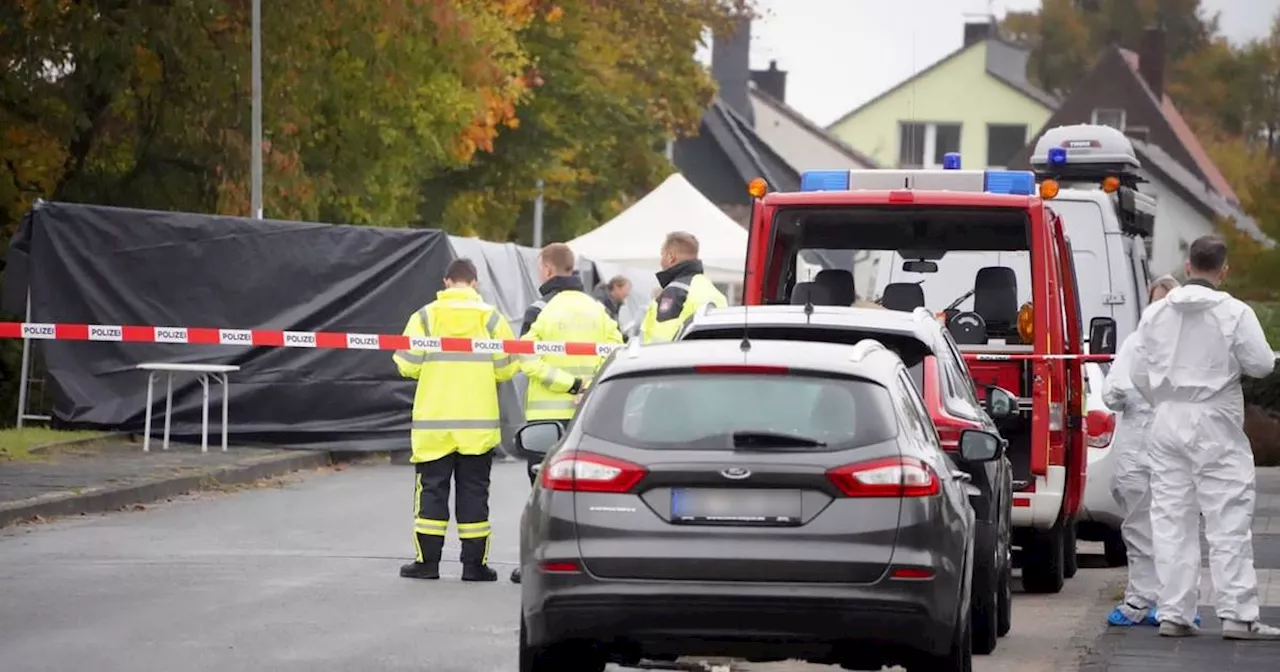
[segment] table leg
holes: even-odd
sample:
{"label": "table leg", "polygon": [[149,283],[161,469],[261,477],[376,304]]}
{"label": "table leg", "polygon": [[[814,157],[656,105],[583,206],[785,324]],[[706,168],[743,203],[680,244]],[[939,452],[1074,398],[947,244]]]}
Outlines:
{"label": "table leg", "polygon": [[144,452],[149,452],[149,443],[151,434],[152,416],[152,402],[155,372],[148,372],[147,395],[147,400],[145,416],[144,443],[143,448]]}
{"label": "table leg", "polygon": [[170,441],[171,419],[173,376],[173,372],[166,373],[167,382],[166,401],[164,427],[163,443],[162,447],[166,452],[169,448]]}
{"label": "table leg", "polygon": [[228,420],[229,414],[228,410],[229,392],[229,375],[224,373],[222,376],[222,393],[223,397],[222,402],[222,450],[225,452],[228,448]]}
{"label": "table leg", "polygon": [[201,449],[202,453],[207,453],[208,447],[208,426],[209,404],[209,384],[208,375],[203,374],[199,377],[202,385],[202,438]]}

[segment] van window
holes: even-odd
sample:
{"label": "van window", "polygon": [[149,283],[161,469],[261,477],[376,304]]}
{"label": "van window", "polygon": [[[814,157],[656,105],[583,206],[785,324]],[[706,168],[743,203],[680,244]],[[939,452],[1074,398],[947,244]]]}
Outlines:
{"label": "van window", "polygon": [[1115,292],[1118,284],[1122,292],[1124,284],[1112,277],[1108,254],[1108,240],[1105,232],[1104,213],[1099,204],[1091,200],[1076,201],[1062,200],[1050,202],[1050,208],[1062,218],[1066,235],[1071,241],[1072,254],[1084,310],[1083,318],[1086,323],[1094,317],[1101,316],[1113,317],[1112,308],[1105,303],[1105,295]]}

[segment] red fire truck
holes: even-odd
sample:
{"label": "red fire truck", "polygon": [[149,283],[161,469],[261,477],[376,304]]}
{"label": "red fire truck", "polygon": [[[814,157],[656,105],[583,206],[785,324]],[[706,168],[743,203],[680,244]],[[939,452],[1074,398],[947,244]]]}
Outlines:
{"label": "red fire truck", "polygon": [[[873,300],[886,308],[904,310],[925,306],[943,320],[966,358],[980,398],[992,387],[1000,387],[1018,399],[1018,412],[999,422],[1014,471],[1013,521],[1016,555],[1027,591],[1055,593],[1074,570],[1074,519],[1081,505],[1086,473],[1082,321],[1071,250],[1062,221],[1039,197],[1033,172],[959,169],[957,156],[950,154],[943,170],[851,170],[806,172],[799,192],[770,193],[761,179],[748,186],[754,200],[744,292],[746,305],[789,303],[796,283],[814,283],[838,306]],[[872,258],[902,272],[875,298],[855,288],[855,266]],[[1105,331],[1108,318],[1099,318],[1089,331]],[[956,277],[973,279],[957,285]]]}

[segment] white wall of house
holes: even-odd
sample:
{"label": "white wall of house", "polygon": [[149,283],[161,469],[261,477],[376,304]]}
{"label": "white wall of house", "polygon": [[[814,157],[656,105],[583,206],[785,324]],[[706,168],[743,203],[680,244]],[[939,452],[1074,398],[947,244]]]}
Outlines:
{"label": "white wall of house", "polygon": [[751,98],[755,120],[755,132],[790,165],[798,171],[834,169],[857,169],[866,167],[835,146],[827,139],[782,113],[769,104],[761,101],[753,91]]}
{"label": "white wall of house", "polygon": [[1152,175],[1146,174],[1147,184],[1142,184],[1139,191],[1156,197],[1157,209],[1152,246],[1152,257],[1149,263],[1151,272],[1156,275],[1176,272],[1182,269],[1187,246],[1198,237],[1214,233],[1214,223],[1164,182]]}

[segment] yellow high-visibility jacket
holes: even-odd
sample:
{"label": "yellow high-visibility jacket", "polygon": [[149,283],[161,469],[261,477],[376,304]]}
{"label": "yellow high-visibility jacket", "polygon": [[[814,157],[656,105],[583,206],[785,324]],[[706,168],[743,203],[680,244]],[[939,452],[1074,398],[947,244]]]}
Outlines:
{"label": "yellow high-visibility jacket", "polygon": [[[521,356],[519,365],[529,380],[525,409],[526,420],[569,420],[576,410],[575,395],[569,393],[575,379],[581,379],[585,389],[605,358],[597,355],[566,355],[559,352]],[[573,288],[557,292],[548,300],[523,336],[523,340],[621,344],[623,340],[617,324],[602,305],[587,293]]]}
{"label": "yellow high-visibility jacket", "polygon": [[[466,455],[484,454],[501,442],[501,427],[497,384],[511,380],[520,363],[505,353],[446,353],[412,349],[396,351],[393,358],[401,375],[418,381],[412,415],[412,463],[434,461],[455,452]],[[438,292],[437,299],[411,315],[402,334],[412,337],[459,338],[513,340],[514,335],[507,321],[496,308],[485,303],[475,290],[468,288],[451,288]]]}
{"label": "yellow high-visibility jacket", "polygon": [[656,275],[663,289],[654,302],[649,305],[642,325],[643,343],[665,342],[674,340],[681,327],[700,307],[709,304],[718,307],[726,307],[727,299],[703,273],[702,261],[691,260],[682,262]]}

